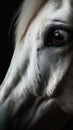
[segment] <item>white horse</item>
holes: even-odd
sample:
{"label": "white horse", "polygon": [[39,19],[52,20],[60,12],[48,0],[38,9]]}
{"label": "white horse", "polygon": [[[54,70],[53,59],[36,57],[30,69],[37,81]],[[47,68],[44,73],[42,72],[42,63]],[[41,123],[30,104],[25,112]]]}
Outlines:
{"label": "white horse", "polygon": [[46,130],[47,128],[51,130],[60,130],[68,120],[69,116],[73,114],[73,35],[73,0],[25,0],[22,6],[20,15],[17,21],[17,25],[15,33],[15,48],[12,60],[10,66],[3,82],[1,85],[0,90],[0,130],[26,130],[30,129],[37,130],[43,129],[41,130]]}

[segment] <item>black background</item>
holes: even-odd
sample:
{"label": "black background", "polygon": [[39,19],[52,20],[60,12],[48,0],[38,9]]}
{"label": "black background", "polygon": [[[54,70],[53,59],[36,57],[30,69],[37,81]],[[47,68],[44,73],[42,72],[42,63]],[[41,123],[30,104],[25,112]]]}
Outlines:
{"label": "black background", "polygon": [[14,49],[13,44],[14,44],[13,39],[12,31],[10,31],[10,28],[14,17],[19,6],[22,1],[23,0],[13,0],[7,1],[9,0],[3,0],[5,1],[0,1],[0,85],[1,83],[2,82],[4,78],[10,63],[13,52],[13,47]]}
{"label": "black background", "polygon": [[[7,1],[1,1],[0,4],[0,85],[1,83],[2,82],[4,78],[10,63],[14,48],[13,45],[14,44],[13,40],[12,31],[10,34],[9,32],[12,21],[13,18],[15,14],[17,9],[18,9],[19,6],[22,1],[23,0],[9,0],[11,1],[5,0]],[[73,130],[73,119],[71,119],[67,125],[64,130],[68,129],[69,130]]]}

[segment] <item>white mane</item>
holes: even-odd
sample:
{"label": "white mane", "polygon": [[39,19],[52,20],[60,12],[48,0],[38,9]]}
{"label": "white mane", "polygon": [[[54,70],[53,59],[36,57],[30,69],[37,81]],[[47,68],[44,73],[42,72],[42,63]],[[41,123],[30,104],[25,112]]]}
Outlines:
{"label": "white mane", "polygon": [[17,26],[15,36],[16,34],[16,42],[17,44],[20,43],[20,42],[22,38],[25,34],[30,24],[35,17],[35,16],[40,8],[42,7],[44,3],[46,3],[47,0],[25,0],[22,5],[21,10],[21,12],[17,22]]}

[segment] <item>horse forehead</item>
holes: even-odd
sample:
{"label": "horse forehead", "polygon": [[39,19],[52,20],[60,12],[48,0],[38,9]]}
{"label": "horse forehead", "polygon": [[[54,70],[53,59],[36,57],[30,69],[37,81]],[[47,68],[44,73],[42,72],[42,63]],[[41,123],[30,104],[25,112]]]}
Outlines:
{"label": "horse forehead", "polygon": [[[62,16],[65,12],[65,16],[67,13],[69,16],[69,12],[70,14],[72,10],[71,11],[72,7],[71,9],[72,5],[71,2],[72,4],[72,0],[49,0],[46,4],[44,8],[46,11],[47,9],[47,13],[50,13],[51,16],[56,13],[60,11],[63,12]],[[60,12],[59,15],[60,17]],[[52,15],[51,13],[52,11]],[[45,13],[44,12],[44,14],[45,14]]]}
{"label": "horse forehead", "polygon": [[59,8],[60,6],[60,4],[61,6],[63,2],[68,2],[72,5],[70,6],[73,6],[73,0],[47,0],[52,3],[53,2],[58,5]]}
{"label": "horse forehead", "polygon": [[71,22],[70,19],[72,20],[73,18],[72,16],[73,12],[73,7],[72,9],[73,5],[73,0],[48,0],[47,2],[41,10],[39,14],[38,12],[38,17],[36,17],[37,19],[37,24],[39,20],[39,24],[40,22],[41,20],[41,24],[39,25],[43,25],[44,27],[45,23],[46,23],[50,21],[51,19],[51,21],[55,19],[58,20],[60,20],[66,22]]}

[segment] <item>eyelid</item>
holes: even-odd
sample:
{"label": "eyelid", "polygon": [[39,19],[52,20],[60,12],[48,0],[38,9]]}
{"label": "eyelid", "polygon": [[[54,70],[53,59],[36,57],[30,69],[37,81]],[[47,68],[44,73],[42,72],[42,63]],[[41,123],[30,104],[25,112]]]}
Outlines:
{"label": "eyelid", "polygon": [[73,33],[73,26],[72,26],[68,24],[57,21],[58,22],[54,21],[51,25],[51,29],[56,29],[54,30],[59,29],[72,33]]}
{"label": "eyelid", "polygon": [[72,37],[73,35],[73,27],[68,24],[58,21],[53,21],[52,23],[46,26],[42,33],[42,37],[44,42],[47,37],[49,33],[50,34],[56,30],[60,30],[67,31]]}
{"label": "eyelid", "polygon": [[51,24],[49,24],[45,27],[44,32],[48,31],[54,29],[52,30],[60,29],[65,31],[72,32],[73,34],[73,26],[70,25],[59,21],[54,20]]}

